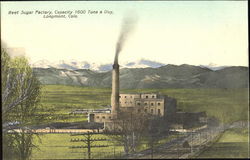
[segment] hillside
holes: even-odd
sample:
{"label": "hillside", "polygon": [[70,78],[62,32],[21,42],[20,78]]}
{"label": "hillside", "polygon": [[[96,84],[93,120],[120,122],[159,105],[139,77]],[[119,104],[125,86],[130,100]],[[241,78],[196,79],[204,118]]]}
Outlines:
{"label": "hillside", "polygon": [[[127,89],[138,88],[248,88],[248,67],[243,67],[237,66],[224,68],[219,70],[213,70],[206,68],[184,64],[179,66],[175,65],[166,65],[161,67],[155,68],[124,68],[120,69],[120,74],[121,88]],[[51,84],[74,85],[79,86],[102,87],[111,87],[111,71],[103,72],[98,72],[87,69],[69,70],[65,69],[47,68],[34,68],[34,72],[42,84]]]}

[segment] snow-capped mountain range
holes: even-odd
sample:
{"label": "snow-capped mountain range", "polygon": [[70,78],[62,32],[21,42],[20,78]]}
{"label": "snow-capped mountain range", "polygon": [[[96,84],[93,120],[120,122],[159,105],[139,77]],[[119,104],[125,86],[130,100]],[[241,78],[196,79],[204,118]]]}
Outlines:
{"label": "snow-capped mountain range", "polygon": [[[33,68],[48,68],[67,69],[73,70],[82,69],[89,69],[94,71],[103,72],[108,71],[112,69],[112,63],[101,64],[93,63],[85,61],[69,60],[62,60],[55,62],[51,62],[47,60],[41,60],[31,64]],[[157,68],[166,65],[166,64],[161,63],[153,61],[142,59],[134,62],[128,62],[122,63],[120,64],[120,68],[148,68],[146,67]]]}
{"label": "snow-capped mountain range", "polygon": [[[95,63],[91,62],[84,61],[70,60],[60,60],[56,62],[51,62],[47,60],[40,60],[30,65],[34,68],[50,68],[65,69],[72,70],[83,69],[87,69],[99,72],[103,72],[110,71],[112,68],[112,63],[100,64]],[[144,59],[140,59],[140,60],[132,62],[128,62],[122,63],[120,64],[120,68],[145,68],[149,67],[152,68],[156,68],[167,65],[167,64],[162,63],[154,61]],[[230,66],[219,66],[215,64],[211,63],[208,65],[200,65],[200,67],[204,68],[208,68],[212,70],[219,70]]]}
{"label": "snow-capped mountain range", "polygon": [[200,65],[200,67],[204,68],[208,68],[215,71],[218,70],[220,70],[231,66],[220,66],[216,64],[212,63],[207,64],[209,65]]}

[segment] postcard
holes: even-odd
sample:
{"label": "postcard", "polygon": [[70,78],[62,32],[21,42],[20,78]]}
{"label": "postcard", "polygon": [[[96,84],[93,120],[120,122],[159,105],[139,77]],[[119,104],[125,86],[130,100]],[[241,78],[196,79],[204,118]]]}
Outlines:
{"label": "postcard", "polygon": [[1,2],[1,63],[2,117],[2,159],[9,160],[19,159],[23,160],[34,159],[128,159],[227,158],[249,158],[249,78],[248,55],[248,14],[247,1],[61,1],[34,1],[10,2]]}

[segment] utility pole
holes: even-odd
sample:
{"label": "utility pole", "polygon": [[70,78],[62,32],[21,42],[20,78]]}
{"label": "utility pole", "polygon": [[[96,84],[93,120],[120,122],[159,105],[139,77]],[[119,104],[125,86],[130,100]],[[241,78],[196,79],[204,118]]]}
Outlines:
{"label": "utility pole", "polygon": [[[178,160],[180,156],[179,151],[179,144],[177,144],[177,154]],[[177,139],[179,139],[179,132],[177,132]]]}
{"label": "utility pole", "polygon": [[154,149],[155,139],[155,135],[151,136],[151,143],[150,141],[151,145],[151,159],[153,159]]}
{"label": "utility pole", "polygon": [[87,148],[88,150],[88,159],[91,159],[91,148],[109,147],[107,146],[109,145],[92,145],[93,142],[100,141],[107,141],[107,139],[105,138],[96,138],[98,139],[91,138],[94,134],[98,134],[100,133],[90,132],[88,131],[87,133],[75,134],[70,135],[73,136],[84,136],[84,139],[71,139],[70,143],[71,142],[83,142],[87,145],[81,146],[73,146],[69,148]]}
{"label": "utility pole", "polygon": [[179,155],[179,145],[177,143],[177,154],[178,160],[180,156]]}
{"label": "utility pole", "polygon": [[154,142],[152,142],[151,151],[151,159],[153,159],[154,146]]}
{"label": "utility pole", "polygon": [[115,157],[115,144],[113,149],[114,153],[114,159]]}
{"label": "utility pole", "polygon": [[193,132],[191,130],[191,154],[193,151]]}
{"label": "utility pole", "polygon": [[135,152],[135,136],[133,131],[132,136],[132,142],[133,148],[133,152]]}
{"label": "utility pole", "polygon": [[[132,149],[134,153],[135,151],[135,140],[136,136],[135,138],[134,130],[131,135],[132,145]],[[130,121],[131,125],[130,123],[131,127],[133,127],[133,115],[131,111],[130,117]]]}
{"label": "utility pole", "polygon": [[199,141],[201,147],[201,133],[203,132],[199,132]]}
{"label": "utility pole", "polygon": [[91,135],[89,133],[89,131],[86,137],[88,139],[86,139],[88,150],[88,159],[92,158],[91,157],[91,145],[90,147],[91,141],[90,142],[91,138]]}

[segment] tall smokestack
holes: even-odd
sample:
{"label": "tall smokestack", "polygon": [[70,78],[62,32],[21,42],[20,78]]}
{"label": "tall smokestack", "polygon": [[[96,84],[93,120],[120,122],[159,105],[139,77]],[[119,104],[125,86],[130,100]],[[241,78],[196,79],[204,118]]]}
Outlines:
{"label": "tall smokestack", "polygon": [[123,46],[126,39],[129,34],[133,30],[135,22],[135,19],[127,18],[123,20],[123,24],[121,30],[121,32],[119,36],[118,41],[116,45],[116,51],[115,56],[112,73],[112,87],[111,102],[113,118],[116,119],[119,111],[119,69],[118,58],[119,54],[122,49]]}
{"label": "tall smokestack", "polygon": [[119,66],[118,61],[116,61],[118,62],[113,64],[112,77],[112,89],[111,102],[112,110],[113,118],[117,118],[117,114],[119,111]]}

